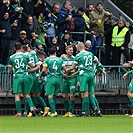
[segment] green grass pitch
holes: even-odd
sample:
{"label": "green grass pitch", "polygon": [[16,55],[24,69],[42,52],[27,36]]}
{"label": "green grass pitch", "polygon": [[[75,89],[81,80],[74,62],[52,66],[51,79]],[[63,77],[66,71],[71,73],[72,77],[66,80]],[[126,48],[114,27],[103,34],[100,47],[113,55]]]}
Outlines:
{"label": "green grass pitch", "polygon": [[133,133],[133,118],[128,118],[128,116],[122,115],[104,115],[101,117],[78,117],[68,118],[64,118],[61,116],[56,117],[52,118],[48,116],[49,117],[41,117],[43,116],[37,117],[38,116],[29,118],[27,117],[20,117],[4,116],[0,116],[0,133],[105,133],[120,133],[118,132],[125,133]]}

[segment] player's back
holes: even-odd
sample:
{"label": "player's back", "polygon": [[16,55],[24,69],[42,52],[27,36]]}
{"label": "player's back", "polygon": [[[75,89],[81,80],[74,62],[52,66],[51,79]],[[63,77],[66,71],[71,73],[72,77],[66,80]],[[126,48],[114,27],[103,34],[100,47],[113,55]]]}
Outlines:
{"label": "player's back", "polygon": [[29,62],[29,59],[27,55],[23,53],[19,52],[21,53],[16,53],[11,56],[10,57],[9,65],[13,66],[14,70],[13,69],[14,76],[15,78],[22,77],[22,78],[26,76],[27,74],[28,76],[28,71],[27,67]]}
{"label": "player's back", "polygon": [[81,70],[83,70],[89,72],[94,72],[94,62],[93,62],[95,58],[95,57],[91,52],[87,51],[83,50],[85,51],[82,51],[78,54],[76,55],[75,60],[78,64],[78,68]]}
{"label": "player's back", "polygon": [[61,74],[61,72],[63,61],[61,58],[55,56],[51,56],[49,57],[44,60],[44,64],[46,64],[48,69],[48,76],[60,76]]}

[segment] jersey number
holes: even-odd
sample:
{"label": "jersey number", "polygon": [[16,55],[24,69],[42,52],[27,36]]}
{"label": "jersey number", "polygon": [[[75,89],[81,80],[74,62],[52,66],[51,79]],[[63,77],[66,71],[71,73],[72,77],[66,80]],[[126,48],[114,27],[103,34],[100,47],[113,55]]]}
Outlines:
{"label": "jersey number", "polygon": [[52,68],[57,71],[58,68],[56,64],[56,62],[55,60]]}
{"label": "jersey number", "polygon": [[90,56],[84,56],[85,62],[85,66],[92,65],[92,56],[88,55]]}
{"label": "jersey number", "polygon": [[30,57],[30,61],[32,62],[33,66],[35,66],[35,61],[33,57]]}
{"label": "jersey number", "polygon": [[15,68],[18,68],[23,67],[24,69],[25,65],[23,62],[23,59],[19,60],[17,59],[15,59],[15,64],[16,62]]}

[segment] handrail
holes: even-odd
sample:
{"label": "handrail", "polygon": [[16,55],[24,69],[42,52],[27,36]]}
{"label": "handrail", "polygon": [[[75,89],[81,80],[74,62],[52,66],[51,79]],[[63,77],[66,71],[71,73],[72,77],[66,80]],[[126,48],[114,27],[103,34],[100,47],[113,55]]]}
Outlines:
{"label": "handrail", "polygon": [[126,20],[132,24],[133,24],[133,20],[128,16],[120,9],[112,2],[109,0],[107,0],[108,3],[121,14]]}

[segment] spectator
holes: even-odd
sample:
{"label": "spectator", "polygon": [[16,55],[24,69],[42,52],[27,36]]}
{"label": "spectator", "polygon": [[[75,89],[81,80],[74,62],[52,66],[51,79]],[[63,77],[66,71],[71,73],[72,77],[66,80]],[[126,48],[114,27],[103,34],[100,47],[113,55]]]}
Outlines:
{"label": "spectator", "polygon": [[129,42],[128,46],[130,50],[130,56],[132,61],[133,59],[133,25],[131,25],[130,27],[129,25],[129,30],[131,34],[130,35],[130,44]]}
{"label": "spectator", "polygon": [[87,7],[86,14],[88,17],[89,19],[90,12],[94,10],[95,9],[93,5],[94,4],[88,4]]}
{"label": "spectator", "polygon": [[97,36],[93,35],[94,41],[93,46],[90,40],[87,40],[85,44],[86,47],[88,51],[92,52],[95,56],[96,54],[96,47],[98,44],[97,39],[96,41],[96,37]]}
{"label": "spectator", "polygon": [[41,12],[42,14],[45,9],[46,11],[46,3],[44,3],[44,0],[36,0],[34,4],[34,15],[38,18]]}
{"label": "spectator", "polygon": [[24,8],[24,11],[23,12],[29,16],[29,15],[33,16],[34,12],[34,1],[32,0],[22,0],[20,6]]}
{"label": "spectator", "polygon": [[52,40],[55,36],[56,38],[56,34],[55,30],[56,32],[55,27],[56,25],[53,17],[52,16],[50,11],[49,10],[45,10],[44,13],[45,17],[44,21],[44,25],[46,25],[46,36],[47,34],[46,40],[46,44],[48,48],[51,48],[52,46]]}
{"label": "spectator", "polygon": [[113,16],[109,19],[109,23],[106,23],[105,26],[105,35],[104,33],[105,37],[105,49],[106,53],[105,51],[106,57],[105,55],[106,59],[105,57],[106,61],[106,65],[112,65],[112,60],[111,55],[112,57],[111,52],[112,52],[111,39],[111,34],[110,33],[112,28],[114,28],[118,23],[118,18],[114,16]]}
{"label": "spectator", "polygon": [[19,35],[21,28],[21,22],[22,22],[20,17],[19,16],[21,13],[22,15],[23,8],[21,7],[17,9],[13,15],[11,19],[11,30],[12,34],[11,41],[11,46],[9,47],[13,47],[12,46],[17,39],[19,39]]}
{"label": "spectator", "polygon": [[[65,49],[68,45],[72,45],[74,43],[70,35],[70,32],[66,30],[64,33],[64,34],[59,42],[60,51],[59,54],[60,52],[59,56],[63,54],[66,54],[66,50]],[[76,48],[74,45],[73,54],[74,55],[76,55]]]}
{"label": "spectator", "polygon": [[129,31],[126,27],[125,21],[122,19],[121,18],[118,22],[118,25],[113,28],[110,33],[111,33],[111,38],[112,54],[112,61],[113,65],[120,65],[120,61],[121,53],[123,53],[126,59],[126,61],[130,61],[130,56],[129,52],[128,45],[130,41],[130,35]]}
{"label": "spectator", "polygon": [[27,38],[27,36],[26,31],[22,30],[21,32],[20,30],[19,39],[17,40],[16,41],[12,46],[10,51],[11,51],[10,55],[14,54],[15,50],[14,52],[14,46],[16,43],[17,42],[21,43],[23,45],[27,45],[31,47],[31,43]]}
{"label": "spectator", "polygon": [[[101,37],[105,36],[104,35],[104,23],[107,18],[112,16],[112,13],[110,13],[106,11],[103,9],[103,5],[100,3],[99,2],[96,6],[96,7],[92,12],[91,10],[89,17],[90,15],[90,27],[92,31],[96,32],[101,36],[97,36],[98,45],[101,45],[102,43]],[[93,45],[93,41],[94,41],[92,38],[92,43]]]}
{"label": "spectator", "polygon": [[51,11],[56,18],[58,14],[59,14],[60,10],[60,5],[61,4],[55,3],[52,8],[52,11]]}
{"label": "spectator", "polygon": [[58,33],[58,41],[59,39],[60,41],[61,37],[66,29],[66,23],[70,21],[71,19],[72,18],[68,15],[69,13],[69,11],[71,4],[69,1],[65,1],[63,4],[63,5],[58,15],[57,16]]}
{"label": "spectator", "polygon": [[33,27],[33,17],[32,16],[28,16],[27,22],[26,23],[22,25],[22,30],[25,30],[27,34],[27,39],[30,39],[28,40],[32,39],[31,33],[34,32]]}
{"label": "spectator", "polygon": [[6,13],[8,8],[10,4],[9,0],[8,2],[4,4],[2,1],[2,5],[3,4],[2,8],[0,12],[0,65],[3,61],[2,62],[3,58],[2,56],[3,56],[2,52],[3,54],[2,50],[4,49],[2,49],[1,40],[1,35],[4,34],[5,30],[3,28],[2,30],[1,23],[1,22],[3,19],[4,14]]}
{"label": "spectator", "polygon": [[[9,52],[10,46],[11,32],[11,18],[9,17],[9,13],[7,9],[7,8],[3,8],[2,10],[5,10],[0,12],[4,12],[4,16],[0,16],[2,17],[0,22],[0,26],[1,30],[0,28],[1,34],[1,46],[0,59],[0,63],[4,65],[7,65],[8,64]],[[7,2],[6,5],[8,7],[9,7],[10,3],[11,2]]]}
{"label": "spectator", "polygon": [[[80,7],[74,17],[75,21],[74,19],[75,30],[73,31],[78,32],[85,32],[86,29],[89,33],[90,31],[90,30],[86,25],[84,18],[82,17],[85,12],[85,10],[81,7]],[[82,34],[74,34],[73,37],[74,40],[77,41],[84,42],[84,35]]]}

